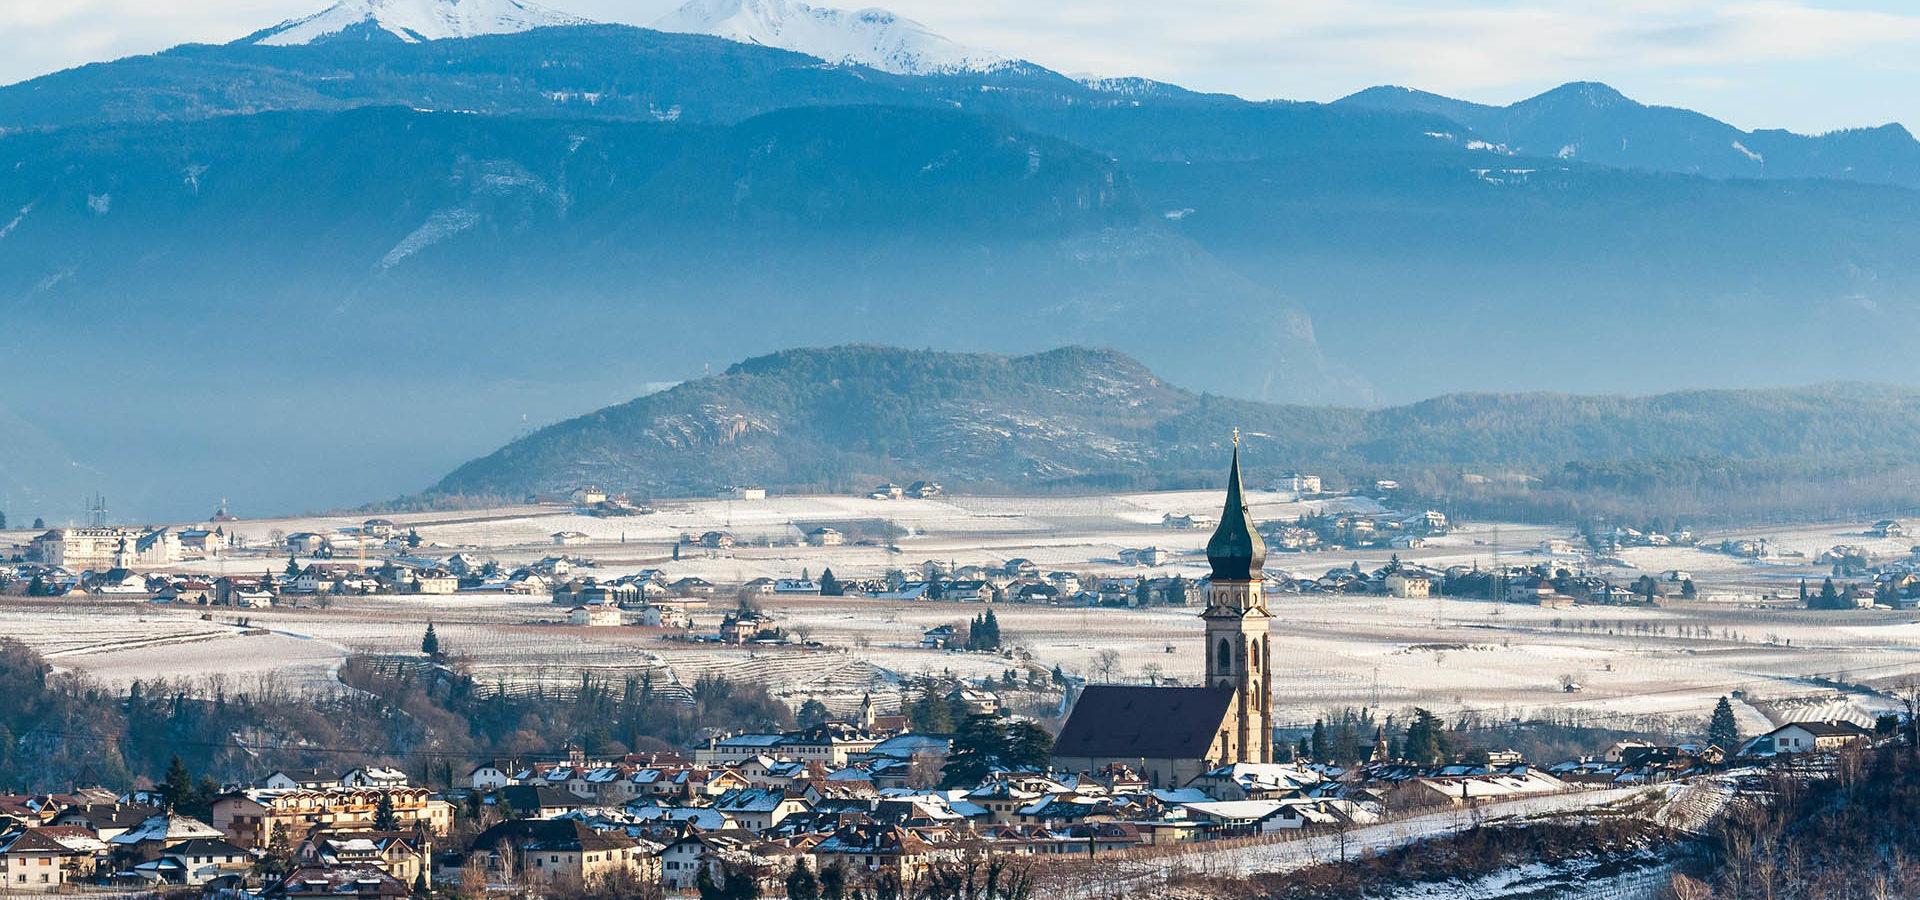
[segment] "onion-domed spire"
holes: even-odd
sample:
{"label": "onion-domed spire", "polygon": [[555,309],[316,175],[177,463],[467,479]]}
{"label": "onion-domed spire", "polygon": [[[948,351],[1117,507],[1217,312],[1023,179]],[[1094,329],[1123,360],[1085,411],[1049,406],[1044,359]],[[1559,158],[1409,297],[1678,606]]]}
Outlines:
{"label": "onion-domed spire", "polygon": [[1207,554],[1212,571],[1211,578],[1216,581],[1230,580],[1251,581],[1261,579],[1266,550],[1264,541],[1256,529],[1245,500],[1238,458],[1238,433],[1236,428],[1232,463],[1224,509],[1217,528],[1207,545]]}

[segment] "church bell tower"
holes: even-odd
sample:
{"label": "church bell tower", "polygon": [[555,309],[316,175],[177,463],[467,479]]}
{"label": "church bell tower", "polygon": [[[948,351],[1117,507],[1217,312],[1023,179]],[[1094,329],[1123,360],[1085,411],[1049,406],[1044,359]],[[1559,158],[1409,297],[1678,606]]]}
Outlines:
{"label": "church bell tower", "polygon": [[1235,692],[1225,733],[1224,763],[1266,763],[1274,760],[1270,717],[1270,618],[1263,592],[1264,541],[1257,531],[1245,501],[1238,456],[1237,430],[1225,504],[1218,527],[1206,546],[1211,573],[1206,592],[1207,604],[1203,616],[1206,638],[1206,684]]}

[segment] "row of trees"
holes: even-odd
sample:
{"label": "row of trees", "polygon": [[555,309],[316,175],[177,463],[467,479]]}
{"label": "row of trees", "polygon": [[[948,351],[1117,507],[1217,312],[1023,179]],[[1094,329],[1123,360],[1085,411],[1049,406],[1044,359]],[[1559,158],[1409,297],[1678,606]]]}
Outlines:
{"label": "row of trees", "polygon": [[[416,723],[397,713],[385,698],[343,690],[294,690],[272,674],[242,680],[215,675],[194,681],[157,679],[135,681],[123,693],[108,689],[72,673],[56,673],[41,655],[16,640],[0,637],[0,785],[31,791],[68,790],[72,784],[99,784],[118,790],[130,789],[138,776],[172,784],[172,801],[189,809],[206,798],[207,782],[255,777],[261,769],[332,764],[356,757],[369,761],[402,760],[426,739]],[[251,750],[242,752],[234,735],[248,735]]]}
{"label": "row of trees", "polygon": [[1857,605],[1848,595],[1836,586],[1831,576],[1825,578],[1817,594],[1810,594],[1806,580],[1802,579],[1799,585],[1799,600],[1807,609],[1830,610],[1855,609]]}
{"label": "row of trees", "polygon": [[436,751],[478,758],[542,752],[569,740],[595,756],[670,750],[687,745],[704,729],[743,730],[781,730],[795,726],[792,710],[768,693],[765,685],[737,682],[711,672],[693,682],[690,699],[682,688],[663,689],[648,672],[613,680],[584,671],[570,686],[540,682],[517,689],[503,683],[482,686],[472,676],[410,661],[353,657],[341,669],[341,681],[377,696],[401,711],[403,720],[439,741]]}
{"label": "row of trees", "polygon": [[1388,741],[1387,757],[1423,765],[1433,765],[1477,758],[1483,762],[1487,751],[1471,748],[1437,716],[1425,708],[1415,708],[1405,726],[1398,726],[1390,719],[1376,723],[1371,709],[1343,710],[1331,717],[1316,720],[1310,733],[1301,738],[1293,750],[1296,759],[1327,764],[1347,765],[1369,760],[1377,736]]}
{"label": "row of trees", "polygon": [[993,611],[990,609],[970,620],[965,644],[968,651],[998,651],[1002,645],[1000,627]]}
{"label": "row of trees", "polygon": [[[1593,752],[1597,748],[1620,739],[1643,737],[1644,731],[1622,731],[1581,724],[1577,716],[1567,721],[1535,721],[1522,728],[1511,727],[1504,719],[1489,723],[1467,713],[1452,725],[1427,709],[1415,707],[1402,721],[1391,716],[1377,721],[1373,710],[1345,708],[1317,719],[1310,731],[1291,746],[1283,744],[1281,750],[1296,760],[1347,766],[1363,762],[1371,757],[1376,739],[1386,740],[1388,758],[1428,766],[1450,763],[1485,764],[1492,749],[1514,749],[1531,759],[1556,759]],[[1705,739],[1731,753],[1739,747],[1742,738],[1730,700],[1722,696],[1709,717]],[[1681,722],[1643,722],[1636,726],[1654,731],[1693,730]]]}
{"label": "row of trees", "polygon": [[970,787],[984,781],[994,770],[1046,770],[1051,760],[1055,737],[1043,727],[1030,719],[1007,720],[995,716],[975,715],[967,718],[954,735],[953,746],[944,770],[943,788]]}
{"label": "row of trees", "polygon": [[584,675],[573,685],[480,685],[470,676],[412,659],[352,657],[341,666],[340,678],[350,689],[294,691],[270,674],[243,681],[214,676],[195,682],[142,679],[120,694],[70,673],[56,673],[41,655],[14,639],[0,638],[0,785],[32,792],[67,790],[74,784],[99,784],[118,790],[131,789],[139,777],[154,778],[170,804],[203,815],[220,782],[255,778],[262,770],[374,762],[403,765],[429,785],[450,786],[455,774],[449,761],[544,752],[568,740],[596,755],[683,748],[705,729],[780,729],[793,726],[792,712],[761,685],[736,683],[715,674],[700,678],[690,689],[658,690],[647,675],[612,680]]}

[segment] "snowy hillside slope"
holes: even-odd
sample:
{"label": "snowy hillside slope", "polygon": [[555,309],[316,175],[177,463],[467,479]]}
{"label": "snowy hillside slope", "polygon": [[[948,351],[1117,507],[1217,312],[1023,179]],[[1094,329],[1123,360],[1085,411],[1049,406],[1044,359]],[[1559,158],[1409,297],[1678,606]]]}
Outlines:
{"label": "snowy hillside slope", "polygon": [[275,46],[291,46],[345,38],[369,39],[389,36],[407,43],[492,34],[517,33],[543,27],[593,24],[588,20],[517,0],[344,0],[316,14],[288,21],[245,38],[242,42]]}
{"label": "snowy hillside slope", "polygon": [[800,52],[835,63],[853,63],[897,74],[916,75],[989,70],[1009,63],[996,54],[970,49],[932,32],[919,23],[877,8],[854,11],[813,7],[793,0],[693,0],[651,25],[660,31],[714,35],[736,41]]}

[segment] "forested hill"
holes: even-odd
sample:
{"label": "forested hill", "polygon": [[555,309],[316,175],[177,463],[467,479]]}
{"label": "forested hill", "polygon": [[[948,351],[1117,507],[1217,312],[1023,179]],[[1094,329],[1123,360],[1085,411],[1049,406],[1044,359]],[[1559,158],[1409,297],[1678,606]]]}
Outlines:
{"label": "forested hill", "polygon": [[1000,492],[1195,487],[1217,481],[1233,427],[1242,429],[1245,460],[1256,483],[1292,469],[1322,473],[1335,486],[1395,477],[1416,493],[1467,503],[1500,503],[1545,513],[1638,512],[1734,516],[1761,499],[1789,510],[1846,504],[1867,509],[1909,503],[1906,473],[1920,465],[1920,390],[1841,383],[1796,389],[1690,391],[1638,397],[1549,394],[1461,394],[1379,410],[1271,404],[1193,393],[1168,384],[1131,358],[1110,350],[1067,348],[1026,356],[945,353],[867,346],[786,351],[741,362],[725,372],[554,425],[459,468],[426,494],[431,502],[561,491],[586,483],[644,496],[699,495],[728,484],[753,483],[780,490],[844,491],[884,480],[934,479],[954,488]]}

